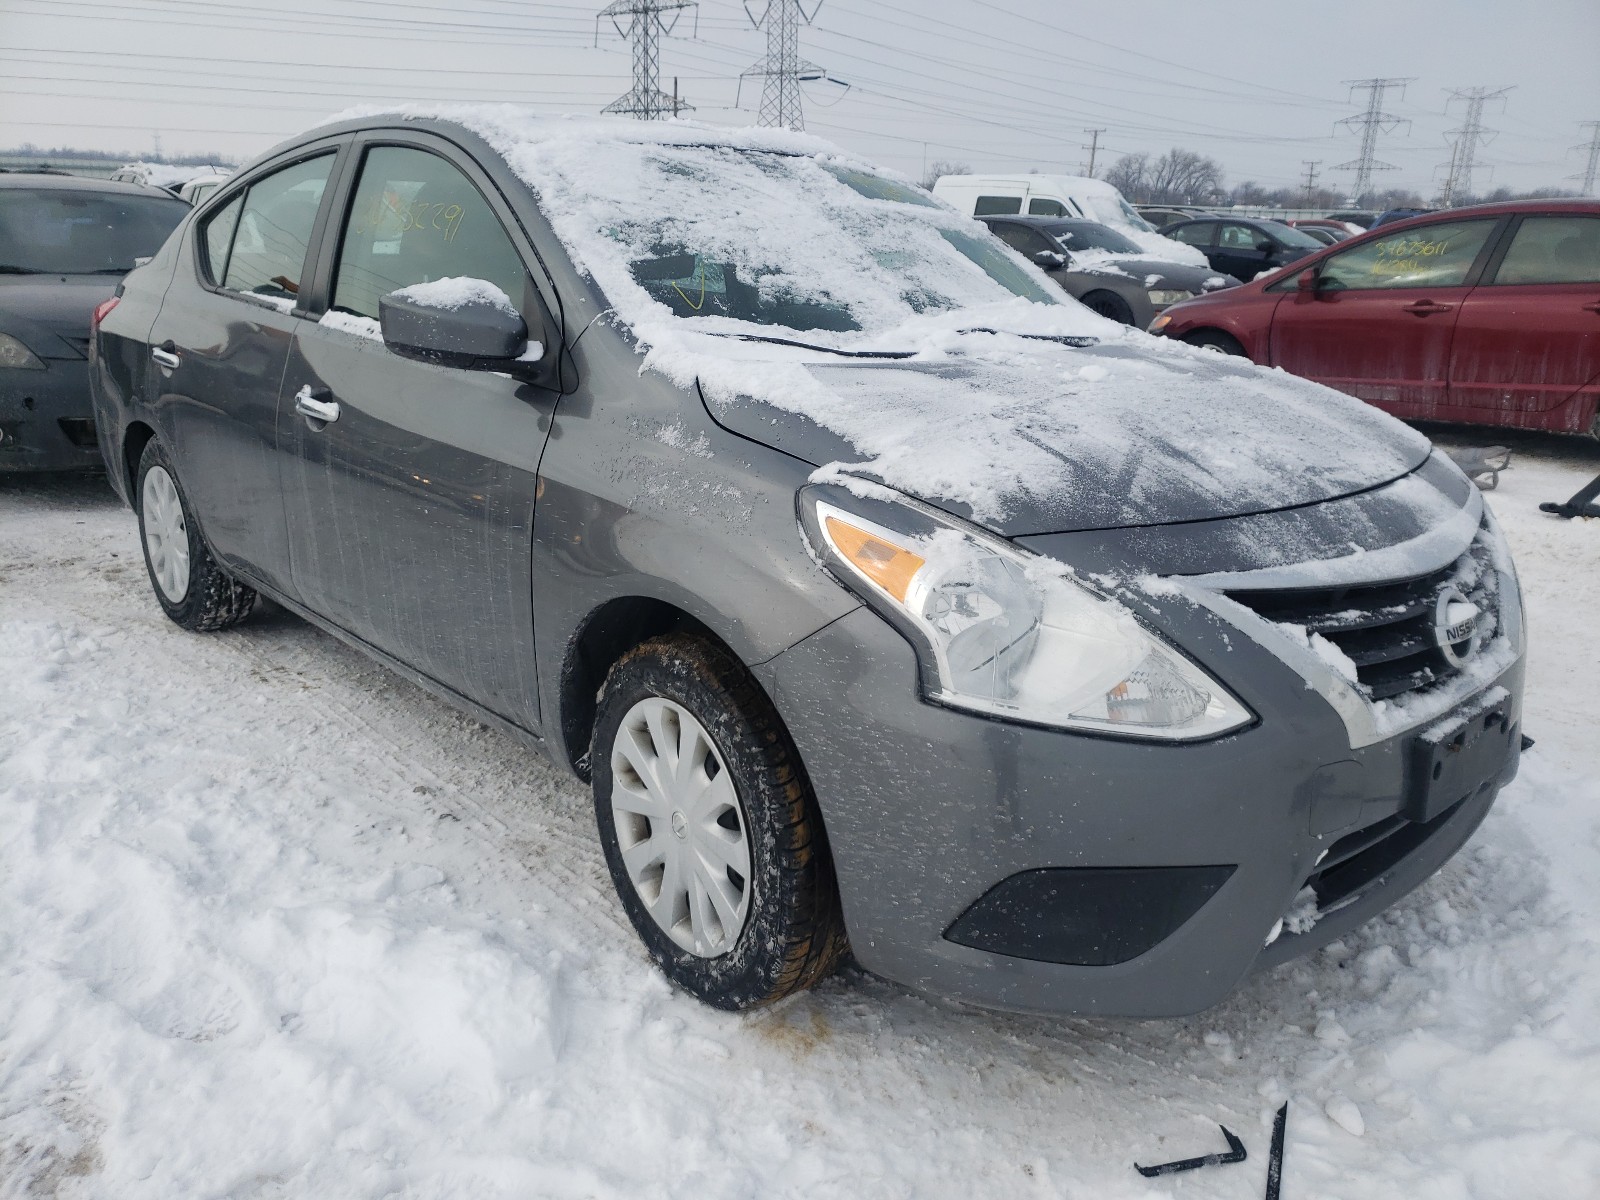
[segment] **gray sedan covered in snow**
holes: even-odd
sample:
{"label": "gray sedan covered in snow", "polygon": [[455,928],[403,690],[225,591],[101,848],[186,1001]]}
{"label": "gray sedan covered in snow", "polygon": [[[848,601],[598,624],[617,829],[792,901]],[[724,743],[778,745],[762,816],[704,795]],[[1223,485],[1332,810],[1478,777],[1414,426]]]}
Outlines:
{"label": "gray sedan covered in snow", "polygon": [[322,127],[270,151],[202,204],[102,315],[90,361],[102,447],[113,484],[136,510],[155,600],[183,628],[214,631],[245,619],[263,594],[536,749],[592,786],[598,839],[623,909],[665,975],[711,1005],[744,1009],[810,986],[844,957],[905,985],[1003,1008],[1059,1013],[1182,1015],[1217,1003],[1247,975],[1350,931],[1428,877],[1469,838],[1518,764],[1524,647],[1518,588],[1504,541],[1476,490],[1421,435],[1327,388],[1132,331],[1072,304],[1031,262],[912,185],[802,134],[462,109],[362,117]]}

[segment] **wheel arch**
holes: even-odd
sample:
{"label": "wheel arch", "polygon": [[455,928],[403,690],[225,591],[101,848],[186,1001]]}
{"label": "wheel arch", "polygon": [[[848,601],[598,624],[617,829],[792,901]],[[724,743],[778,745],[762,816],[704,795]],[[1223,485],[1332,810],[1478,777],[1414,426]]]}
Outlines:
{"label": "wheel arch", "polygon": [[141,420],[133,420],[127,427],[124,434],[121,456],[128,496],[132,505],[137,508],[137,490],[139,465],[146,446],[156,436],[153,427]]}
{"label": "wheel arch", "polygon": [[651,638],[674,633],[692,634],[716,643],[737,659],[738,655],[728,641],[688,611],[668,601],[652,596],[631,595],[611,598],[593,609],[579,625],[565,647],[559,682],[559,725],[561,750],[569,767],[586,782],[590,779],[589,744],[597,710],[597,694],[612,666],[626,653]]}

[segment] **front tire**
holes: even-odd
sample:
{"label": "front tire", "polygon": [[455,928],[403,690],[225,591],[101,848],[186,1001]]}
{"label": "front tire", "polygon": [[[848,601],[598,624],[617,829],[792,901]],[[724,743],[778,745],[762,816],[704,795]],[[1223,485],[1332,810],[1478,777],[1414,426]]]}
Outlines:
{"label": "front tire", "polygon": [[1135,322],[1131,305],[1122,297],[1110,291],[1094,291],[1083,296],[1081,302],[1097,314],[1122,324],[1132,326]]}
{"label": "front tire", "polygon": [[1187,344],[1227,355],[1245,357],[1245,351],[1241,343],[1228,334],[1217,330],[1200,330],[1185,336],[1182,340]]}
{"label": "front tire", "polygon": [[590,748],[598,829],[614,884],[630,920],[657,965],[672,982],[712,1007],[746,1010],[808,988],[835,969],[847,946],[832,863],[814,796],[779,715],[743,666],[722,647],[699,637],[672,636],[649,640],[614,664],[602,689]]}
{"label": "front tire", "polygon": [[207,549],[171,464],[156,438],[145,445],[138,469],[135,492],[142,546],[153,590],[165,614],[178,625],[190,631],[215,631],[237,624],[250,614],[258,594],[224,572]]}

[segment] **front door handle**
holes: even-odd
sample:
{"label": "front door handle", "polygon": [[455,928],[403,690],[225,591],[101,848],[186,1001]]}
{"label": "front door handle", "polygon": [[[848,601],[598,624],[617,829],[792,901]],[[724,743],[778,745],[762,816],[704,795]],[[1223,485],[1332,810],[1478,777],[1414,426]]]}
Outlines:
{"label": "front door handle", "polygon": [[1600,300],[1592,303],[1581,306],[1585,311],[1589,311],[1600,315]]}
{"label": "front door handle", "polygon": [[1453,309],[1453,305],[1443,304],[1424,299],[1405,306],[1403,310],[1414,315],[1423,316],[1448,312]]}
{"label": "front door handle", "polygon": [[175,369],[181,365],[181,355],[172,347],[172,343],[168,342],[163,346],[151,348],[151,358],[159,366],[168,370]]}
{"label": "front door handle", "polygon": [[331,393],[326,389],[314,389],[309,385],[303,385],[295,395],[295,409],[297,413],[311,420],[326,423],[339,420],[340,405],[331,399]]}

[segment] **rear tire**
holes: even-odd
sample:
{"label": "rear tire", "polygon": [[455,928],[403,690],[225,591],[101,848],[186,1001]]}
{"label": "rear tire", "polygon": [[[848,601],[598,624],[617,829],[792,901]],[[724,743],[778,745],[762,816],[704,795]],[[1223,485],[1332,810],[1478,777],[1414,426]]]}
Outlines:
{"label": "rear tire", "polygon": [[225,573],[208,551],[171,463],[154,437],[145,446],[140,459],[134,494],[145,561],[155,595],[166,615],[182,628],[197,632],[221,630],[244,620],[255,605],[257,593]]}
{"label": "rear tire", "polygon": [[1241,343],[1230,335],[1216,330],[1199,330],[1184,336],[1182,340],[1187,344],[1229,355],[1246,357],[1245,351]]}
{"label": "rear tire", "polygon": [[1132,308],[1124,298],[1112,292],[1106,291],[1094,291],[1083,296],[1080,302],[1097,314],[1122,324],[1131,326],[1135,323]]}
{"label": "rear tire", "polygon": [[713,1007],[733,1011],[761,1006],[810,987],[835,969],[847,947],[831,858],[816,802],[799,757],[775,709],[745,668],[722,647],[704,638],[676,635],[652,639],[626,654],[611,668],[600,695],[590,752],[598,829],[613,881],[629,919],[660,969],[673,983]]}

